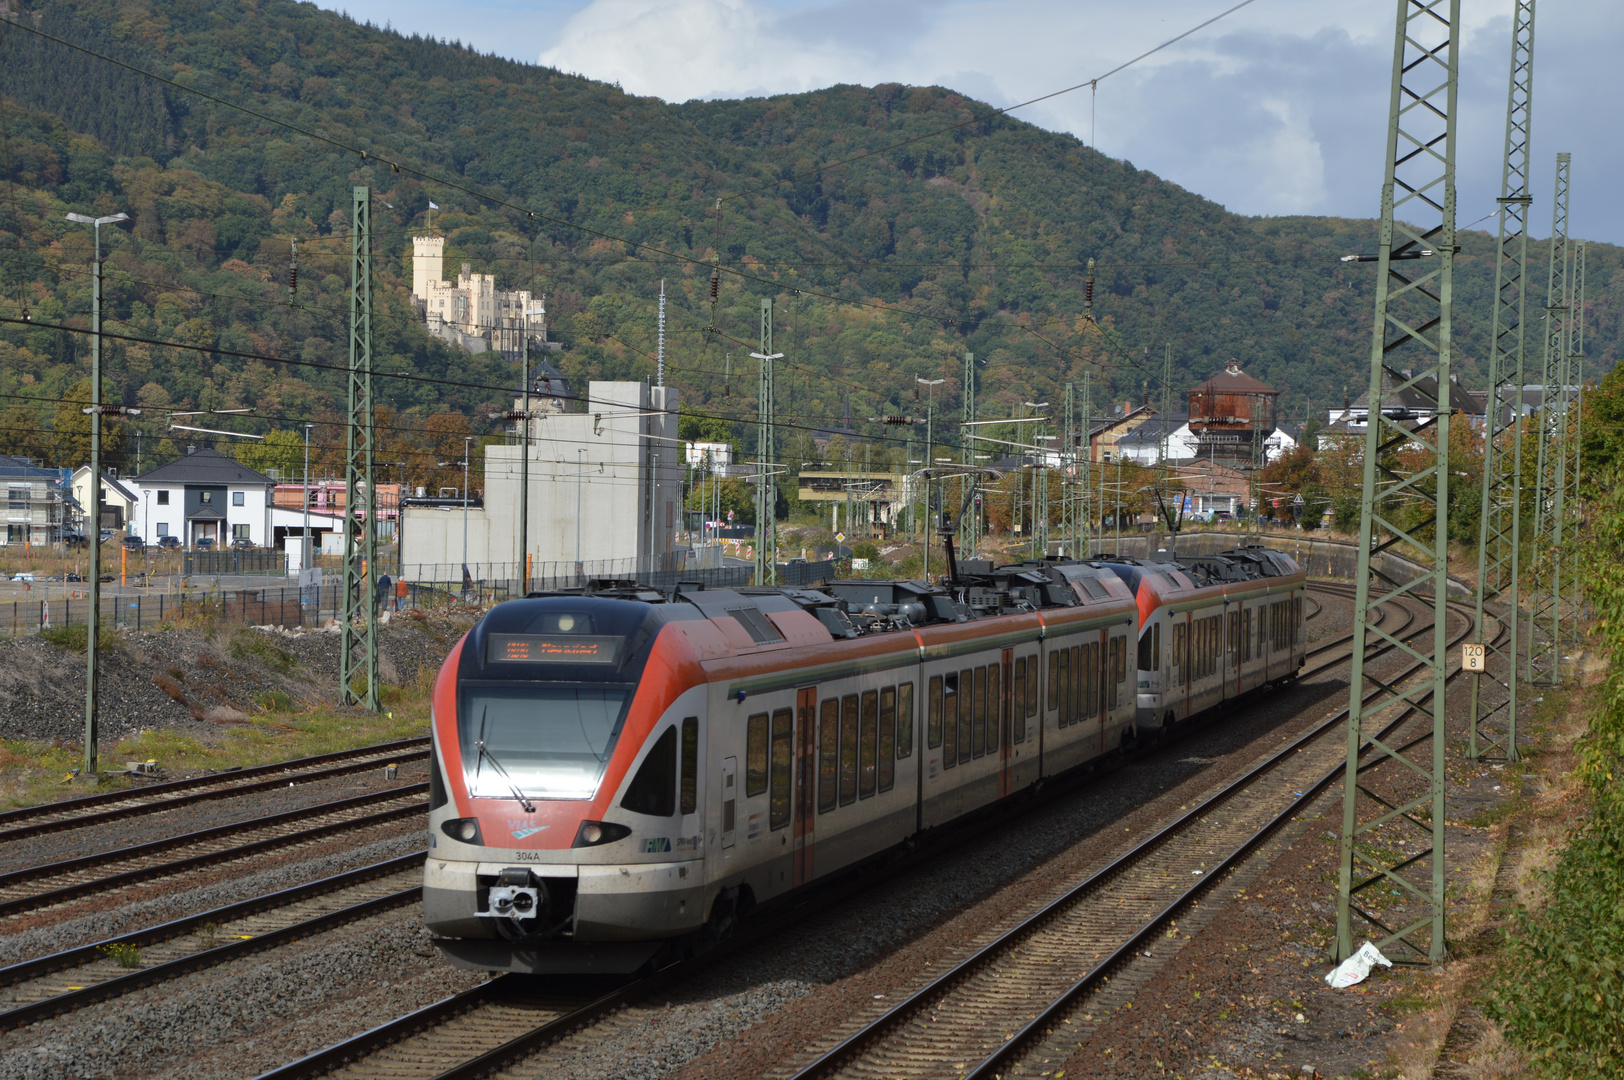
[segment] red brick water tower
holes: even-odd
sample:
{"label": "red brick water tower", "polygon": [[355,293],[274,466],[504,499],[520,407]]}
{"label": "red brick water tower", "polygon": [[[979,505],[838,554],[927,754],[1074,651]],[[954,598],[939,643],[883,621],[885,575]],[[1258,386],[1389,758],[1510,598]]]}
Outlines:
{"label": "red brick water tower", "polygon": [[1224,371],[1193,388],[1188,395],[1190,429],[1199,441],[1198,458],[1244,463],[1252,458],[1255,443],[1261,453],[1262,444],[1276,429],[1278,391],[1243,372],[1237,361],[1231,360]]}

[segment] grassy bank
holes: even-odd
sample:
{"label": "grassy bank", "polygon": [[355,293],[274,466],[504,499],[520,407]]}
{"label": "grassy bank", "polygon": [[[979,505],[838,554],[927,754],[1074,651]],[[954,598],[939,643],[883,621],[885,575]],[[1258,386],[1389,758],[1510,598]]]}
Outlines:
{"label": "grassy bank", "polygon": [[1500,955],[1493,990],[1484,995],[1485,1013],[1499,1023],[1507,1040],[1522,1051],[1534,1072],[1549,1077],[1624,1077],[1624,833],[1624,609],[1624,492],[1617,485],[1593,507],[1591,535],[1587,537],[1584,576],[1595,615],[1591,644],[1608,660],[1605,677],[1586,697],[1588,728],[1575,746],[1571,781],[1581,805],[1580,817],[1550,868],[1537,875],[1532,902],[1518,909]]}

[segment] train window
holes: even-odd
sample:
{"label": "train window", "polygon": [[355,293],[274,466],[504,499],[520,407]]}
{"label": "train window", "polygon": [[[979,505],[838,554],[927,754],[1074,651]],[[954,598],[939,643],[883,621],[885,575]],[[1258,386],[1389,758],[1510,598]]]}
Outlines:
{"label": "train window", "polygon": [[1108,658],[1110,670],[1110,677],[1108,681],[1108,708],[1114,710],[1118,705],[1118,686],[1121,680],[1120,665],[1123,644],[1125,639],[1118,637],[1111,637],[1109,645]]}
{"label": "train window", "polygon": [[895,756],[899,759],[910,757],[913,749],[914,715],[914,683],[903,683],[898,689],[898,708],[896,736],[897,747]]}
{"label": "train window", "polygon": [[1018,721],[1024,720],[1026,673],[1026,657],[1021,657],[1014,661],[1012,677],[1012,697],[1014,704],[1014,716],[1018,722],[1017,729],[1021,726]]}
{"label": "train window", "polygon": [[879,696],[878,765],[878,791],[890,791],[894,784],[896,753],[896,689],[888,687],[881,690]]}
{"label": "train window", "polygon": [[872,796],[876,791],[877,769],[878,717],[878,693],[872,690],[862,693],[861,702],[859,796],[865,798]]}
{"label": "train window", "polygon": [[1060,706],[1061,700],[1059,667],[1061,651],[1051,649],[1049,656],[1048,685],[1048,692],[1047,696],[1048,710],[1052,712]]}
{"label": "train window", "polygon": [[1083,691],[1085,684],[1086,675],[1083,671],[1083,653],[1082,646],[1072,645],[1072,724],[1082,723],[1083,711],[1086,707],[1083,703]]}
{"label": "train window", "polygon": [[1251,609],[1246,609],[1241,612],[1242,620],[1241,636],[1242,640],[1242,653],[1241,658],[1242,662],[1249,662],[1252,657],[1252,636],[1253,613]]}
{"label": "train window", "polygon": [[1258,619],[1257,636],[1258,651],[1260,655],[1267,652],[1268,632],[1268,621],[1269,609],[1268,605],[1261,605],[1257,610]]}
{"label": "train window", "polygon": [[845,696],[842,701],[840,752],[840,805],[848,805],[857,799],[858,762],[858,740],[859,698],[856,694]]}
{"label": "train window", "polygon": [[767,789],[768,745],[768,714],[761,713],[750,716],[747,721],[746,778],[746,795],[753,797],[764,793]]}
{"label": "train window", "polygon": [[1060,727],[1067,728],[1072,722],[1072,650],[1063,647],[1059,652],[1060,664],[1060,685],[1053,694],[1060,707]]}
{"label": "train window", "polygon": [[1093,717],[1098,715],[1100,698],[1102,644],[1096,641],[1088,646],[1089,657],[1086,666],[1087,676],[1086,703],[1087,715]]}
{"label": "train window", "polygon": [[682,720],[681,747],[680,808],[682,814],[693,814],[697,808],[698,734],[698,717],[689,717]]}
{"label": "train window", "polygon": [[1162,654],[1160,636],[1160,623],[1155,623],[1152,629],[1154,639],[1153,648],[1153,670],[1160,670]]}
{"label": "train window", "polygon": [[989,720],[986,733],[986,753],[997,754],[1000,743],[1003,719],[1002,697],[1000,691],[1000,665],[994,664],[987,667],[987,695]]}
{"label": "train window", "polygon": [[819,737],[819,779],[818,783],[819,811],[825,813],[836,808],[838,795],[838,752],[839,698],[829,697],[822,700]]}
{"label": "train window", "polygon": [[1039,682],[1038,656],[1034,654],[1028,658],[1028,677],[1025,708],[1025,715],[1029,718],[1036,717],[1038,710]]}
{"label": "train window", "polygon": [[772,722],[771,768],[769,805],[770,829],[783,829],[790,822],[791,812],[792,760],[793,754],[793,712],[788,709],[774,711]]}
{"label": "train window", "polygon": [[940,675],[930,677],[927,693],[927,744],[932,750],[942,744],[943,691],[943,681]]}
{"label": "train window", "polygon": [[960,673],[960,684],[958,728],[958,759],[960,763],[968,762],[972,756],[973,707],[977,696],[975,692],[976,684],[974,669],[963,669]]}
{"label": "train window", "polygon": [[958,692],[958,674],[950,673],[945,676],[945,687],[943,712],[944,732],[942,761],[944,768],[952,768],[957,764],[958,730],[957,718]]}
{"label": "train window", "polygon": [[1150,670],[1153,666],[1152,639],[1153,634],[1151,629],[1147,629],[1138,640],[1137,664],[1138,670]]}
{"label": "train window", "polygon": [[971,743],[972,757],[979,758],[985,753],[987,718],[987,667],[979,667],[974,670],[974,683]]}
{"label": "train window", "polygon": [[621,802],[622,808],[649,816],[670,817],[676,809],[677,729],[673,726],[666,729],[650,749]]}

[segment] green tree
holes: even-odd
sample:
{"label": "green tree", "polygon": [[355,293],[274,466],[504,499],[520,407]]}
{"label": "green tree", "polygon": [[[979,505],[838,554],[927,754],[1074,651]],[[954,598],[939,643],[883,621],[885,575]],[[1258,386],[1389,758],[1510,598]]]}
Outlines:
{"label": "green tree", "polygon": [[300,432],[283,429],[269,433],[262,441],[243,442],[234,446],[236,459],[248,467],[270,476],[273,469],[284,483],[303,477],[304,441]]}
{"label": "green tree", "polygon": [[[91,381],[86,377],[72,384],[56,407],[52,436],[52,460],[57,467],[76,468],[90,464],[92,416],[85,412],[91,397]],[[126,431],[124,423],[118,418],[104,416],[102,426],[101,462],[104,469],[123,469]],[[118,404],[118,394],[104,383],[103,404]]]}

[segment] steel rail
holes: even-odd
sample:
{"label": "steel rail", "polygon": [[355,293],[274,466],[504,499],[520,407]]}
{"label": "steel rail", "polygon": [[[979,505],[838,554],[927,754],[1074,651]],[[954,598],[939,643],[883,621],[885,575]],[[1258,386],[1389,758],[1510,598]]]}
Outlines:
{"label": "steel rail", "polygon": [[[0,918],[85,896],[259,853],[426,812],[427,802],[416,801],[394,808],[198,854],[11,899],[0,901]],[[378,802],[395,800],[427,792],[427,783],[421,783],[297,811],[214,828],[129,850],[139,851],[161,845],[177,847],[188,841],[199,842],[248,829],[267,828],[324,814],[341,813]],[[89,856],[6,875],[10,881],[32,880],[45,871],[70,872],[121,855],[117,851],[96,856]]]}
{"label": "steel rail", "polygon": [[18,1006],[0,1013],[0,1030],[10,1029],[63,1014],[149,986],[212,967],[420,901],[423,886],[417,885],[382,896],[373,898],[257,935],[224,943],[205,950],[77,989]]}
{"label": "steel rail", "polygon": [[[45,833],[127,818],[133,813],[155,813],[206,800],[225,798],[281,787],[290,783],[309,783],[374,767],[379,760],[415,761],[427,757],[428,737],[421,737],[189,778],[37,805],[0,813],[0,844]],[[334,762],[348,763],[319,768]]]}
{"label": "steel rail", "polygon": [[[1300,749],[1345,724],[1346,709],[1313,728],[1097,872],[923,986],[793,1074],[791,1080],[811,1080],[834,1073],[886,1036],[894,1027],[918,1015],[926,1004],[937,1000],[955,984],[1032,936],[1056,915],[1068,910],[1112,879],[1128,871],[1177,835],[1293,756]],[[1113,968],[1192,901],[1205,893],[1249,852],[1343,770],[1339,764],[1263,826],[1214,868],[1155,916],[1009,1039],[990,1057],[962,1077],[989,1080],[1015,1050],[1053,1023],[1055,1016],[1079,996],[1095,987]],[[1384,729],[1384,733],[1408,719],[1408,710]],[[1471,631],[1471,617],[1456,640],[1462,640]],[[1422,665],[1411,665],[1398,679],[1407,677]],[[1407,636],[1429,629],[1423,626]]]}
{"label": "steel rail", "polygon": [[0,986],[12,986],[103,958],[108,947],[116,945],[151,946],[189,933],[211,923],[217,925],[273,910],[382,877],[391,876],[421,864],[426,855],[426,850],[322,878],[102,940],[0,967]]}
{"label": "steel rail", "polygon": [[[840,883],[832,883],[721,942],[710,951],[676,963],[612,991],[438,1074],[434,1080],[472,1080],[514,1063],[585,1025],[692,976],[701,968],[797,924],[808,910],[841,900],[936,855],[944,840],[959,841],[1031,811],[1033,800],[1009,803],[968,826],[963,826],[922,845],[912,853],[882,864],[878,869]],[[499,1002],[514,978],[499,975],[484,984],[453,995],[259,1075],[255,1080],[304,1080],[325,1075],[424,1030],[447,1023],[466,1012]],[[1184,737],[1196,728],[1180,724],[1173,732],[1142,742],[1128,757],[1135,758]],[[1036,800],[1049,801],[1076,787],[1077,780],[1096,774],[1079,771],[1070,783],[1051,784]]]}

